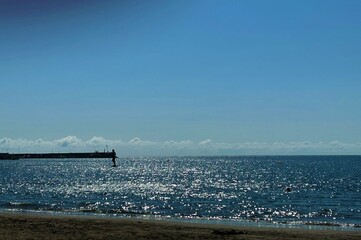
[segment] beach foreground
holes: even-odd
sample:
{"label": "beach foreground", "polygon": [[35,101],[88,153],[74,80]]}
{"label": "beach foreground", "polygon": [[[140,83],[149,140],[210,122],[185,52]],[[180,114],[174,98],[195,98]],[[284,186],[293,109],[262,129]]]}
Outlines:
{"label": "beach foreground", "polygon": [[281,229],[231,226],[202,224],[184,223],[152,220],[134,219],[82,217],[74,216],[55,216],[14,213],[0,213],[0,239],[161,239],[241,239],[245,240],[262,239],[292,239],[296,240],[317,239],[347,239],[349,240],[361,238],[361,232],[331,231],[315,230],[293,229]]}

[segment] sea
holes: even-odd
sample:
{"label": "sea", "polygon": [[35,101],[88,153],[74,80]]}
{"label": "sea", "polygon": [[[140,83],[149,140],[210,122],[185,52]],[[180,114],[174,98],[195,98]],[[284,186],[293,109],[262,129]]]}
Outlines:
{"label": "sea", "polygon": [[111,159],[42,159],[6,160],[0,161],[0,211],[7,212],[71,215],[88,215],[102,217],[126,217],[220,224],[280,227],[331,228],[361,231],[361,156],[202,156],[198,157],[125,157],[117,159],[117,167],[112,167]]}

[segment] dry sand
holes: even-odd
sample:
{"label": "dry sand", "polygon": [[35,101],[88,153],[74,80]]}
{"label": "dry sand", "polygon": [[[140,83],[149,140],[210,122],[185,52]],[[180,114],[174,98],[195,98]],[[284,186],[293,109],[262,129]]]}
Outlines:
{"label": "dry sand", "polygon": [[245,240],[266,239],[279,239],[306,240],[334,239],[361,240],[361,231],[334,231],[295,229],[284,229],[268,228],[246,227],[200,224],[185,223],[151,220],[130,219],[116,218],[101,218],[89,217],[34,215],[29,214],[7,213],[0,213],[0,240],[15,239],[119,239],[224,239],[241,239]]}

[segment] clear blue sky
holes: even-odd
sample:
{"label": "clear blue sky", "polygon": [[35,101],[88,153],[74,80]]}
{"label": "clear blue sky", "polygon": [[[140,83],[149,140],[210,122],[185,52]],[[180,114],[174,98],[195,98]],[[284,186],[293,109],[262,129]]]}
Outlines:
{"label": "clear blue sky", "polygon": [[200,141],[207,139],[218,142],[236,143],[247,142],[339,141],[359,144],[361,132],[361,0],[277,1],[208,0],[200,1],[29,1],[0,1],[0,137],[35,139],[55,139],[70,135],[83,139],[99,136],[109,139],[119,139],[128,140],[136,137],[153,141],[183,140]]}

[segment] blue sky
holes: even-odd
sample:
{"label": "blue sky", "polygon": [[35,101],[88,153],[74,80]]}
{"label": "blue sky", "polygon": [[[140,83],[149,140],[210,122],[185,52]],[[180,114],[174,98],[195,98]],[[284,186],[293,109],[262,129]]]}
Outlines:
{"label": "blue sky", "polygon": [[[272,147],[280,143],[290,146],[298,142],[303,147],[286,153],[356,153],[361,154],[361,1],[260,1],[69,1],[4,1],[0,1],[0,144],[0,151],[16,146],[22,147],[20,139],[52,141],[63,139],[84,143],[96,136],[122,148],[128,147],[119,143],[128,143],[135,139],[154,144],[152,150],[144,153],[162,154],[162,146],[168,142],[189,143],[183,152],[169,150],[169,154],[205,154],[205,143],[213,143],[219,147],[209,153],[230,154],[252,153],[256,154],[285,153],[281,150],[273,151]],[[247,143],[268,147],[249,151]],[[140,148],[127,151],[133,154],[142,153]],[[226,149],[219,150],[222,144],[228,144]],[[338,147],[348,145],[348,150]],[[306,141],[310,149],[304,147]]]}

